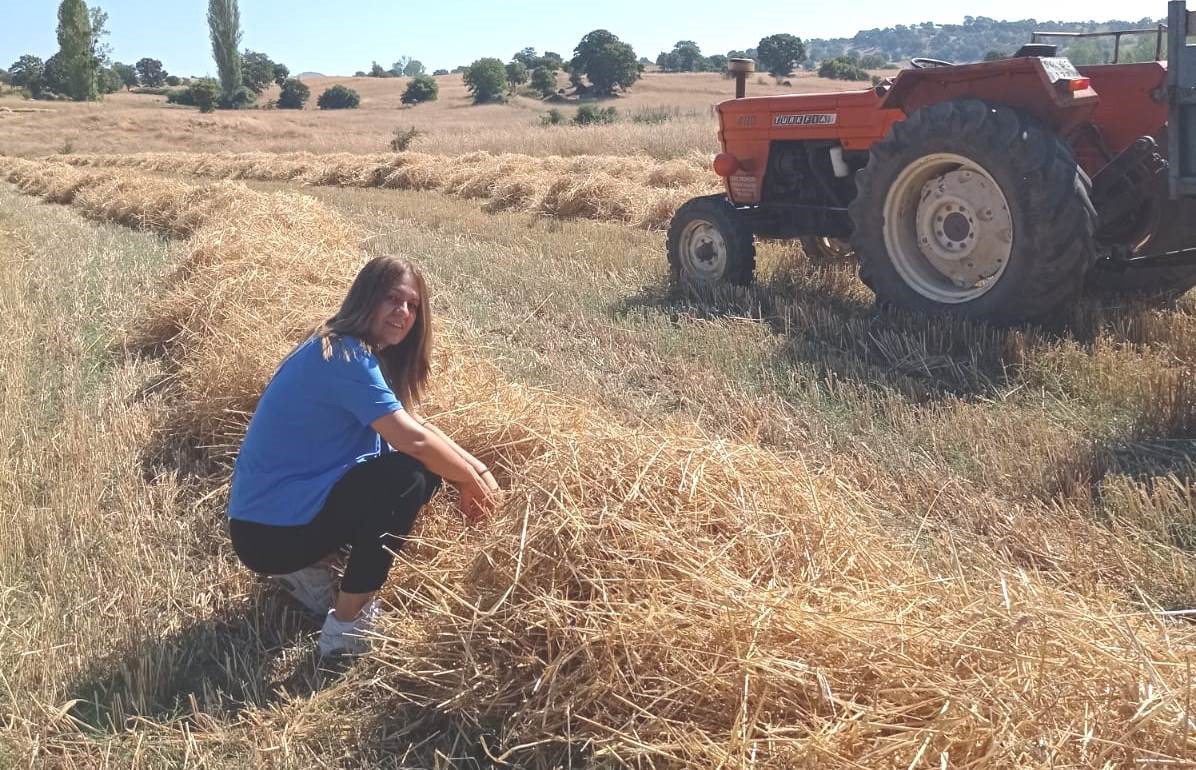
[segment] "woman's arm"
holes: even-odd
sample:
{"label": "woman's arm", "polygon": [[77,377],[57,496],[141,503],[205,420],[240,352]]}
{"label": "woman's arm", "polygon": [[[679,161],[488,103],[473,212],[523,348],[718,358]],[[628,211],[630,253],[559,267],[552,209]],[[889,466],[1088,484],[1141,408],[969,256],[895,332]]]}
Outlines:
{"label": "woman's arm", "polygon": [[476,506],[483,510],[491,510],[494,504],[491,485],[482,479],[475,467],[460,454],[461,450],[435,430],[422,425],[405,410],[400,410],[376,419],[371,425],[393,448],[422,462],[427,468],[458,488],[470,504],[470,511]]}
{"label": "woman's arm", "polygon": [[424,428],[438,437],[474,469],[492,491],[498,491],[499,487],[495,478],[487,466],[466,450],[461,447],[436,426],[421,415],[410,410],[411,417]]}

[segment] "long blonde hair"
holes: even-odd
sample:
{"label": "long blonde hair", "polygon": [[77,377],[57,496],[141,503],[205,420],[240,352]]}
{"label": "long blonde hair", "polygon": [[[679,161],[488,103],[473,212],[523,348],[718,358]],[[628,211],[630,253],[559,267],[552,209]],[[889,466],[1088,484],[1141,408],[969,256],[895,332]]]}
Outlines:
{"label": "long blonde hair", "polygon": [[[313,335],[320,338],[324,358],[330,359],[334,351],[334,344],[342,337],[354,337],[379,359],[383,375],[400,402],[406,406],[418,404],[423,397],[431,369],[432,329],[431,305],[423,275],[417,268],[405,259],[395,255],[383,255],[372,259],[360,270],[349,289],[338,312],[317,327]],[[381,349],[375,349],[368,339],[371,317],[393,288],[409,277],[419,294],[419,306],[412,327],[401,343]]]}

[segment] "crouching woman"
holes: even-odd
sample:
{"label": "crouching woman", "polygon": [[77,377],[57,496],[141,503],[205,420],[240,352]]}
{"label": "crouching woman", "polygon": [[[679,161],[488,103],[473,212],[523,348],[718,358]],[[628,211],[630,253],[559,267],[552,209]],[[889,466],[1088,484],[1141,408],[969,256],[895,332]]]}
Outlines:
{"label": "crouching woman", "polygon": [[[379,614],[375,595],[384,583],[396,552],[410,531],[417,514],[445,480],[457,488],[462,511],[471,519],[492,510],[498,485],[486,466],[413,411],[425,388],[431,364],[432,324],[425,282],[417,269],[401,258],[383,255],[368,262],[356,277],[336,315],[324,322],[281,363],[260,399],[236,461],[229,500],[230,534],[235,553],[250,570],[276,577],[309,610],[326,614],[317,647],[321,656],[365,651],[364,633],[370,629]],[[347,547],[348,556],[337,592],[330,559]]]}

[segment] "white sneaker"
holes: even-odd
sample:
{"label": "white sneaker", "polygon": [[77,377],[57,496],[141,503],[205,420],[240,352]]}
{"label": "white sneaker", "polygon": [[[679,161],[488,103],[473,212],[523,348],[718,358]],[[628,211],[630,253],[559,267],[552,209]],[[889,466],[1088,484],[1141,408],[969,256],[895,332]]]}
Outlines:
{"label": "white sneaker", "polygon": [[334,603],[336,595],[335,577],[331,568],[321,563],[316,563],[294,572],[276,577],[289,593],[306,608],[316,614],[326,613]]}
{"label": "white sneaker", "polygon": [[356,655],[366,653],[369,648],[369,641],[366,634],[373,629],[381,612],[381,606],[376,598],[366,605],[355,619],[348,621],[342,621],[336,618],[334,611],[329,610],[319,637],[317,648],[318,653],[321,658],[338,655]]}

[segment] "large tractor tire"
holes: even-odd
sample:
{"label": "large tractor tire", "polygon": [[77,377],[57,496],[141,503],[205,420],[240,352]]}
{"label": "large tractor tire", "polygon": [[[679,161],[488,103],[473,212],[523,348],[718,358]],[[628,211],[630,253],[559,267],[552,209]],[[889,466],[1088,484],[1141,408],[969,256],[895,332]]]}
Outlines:
{"label": "large tractor tire", "polygon": [[872,148],[868,166],[857,174],[857,196],[849,208],[855,228],[851,242],[860,259],[860,278],[874,291],[879,302],[931,313],[947,313],[999,323],[1015,323],[1044,317],[1080,294],[1085,274],[1097,258],[1093,237],[1097,217],[1089,197],[1088,183],[1068,146],[1049,130],[1015,109],[960,99],[929,106],[913,113]]}
{"label": "large tractor tire", "polygon": [[719,284],[747,285],[751,283],[755,268],[755,249],[752,231],[724,195],[712,195],[692,199],[681,206],[672,218],[667,237],[667,254],[674,282],[700,287],[712,287]]}

